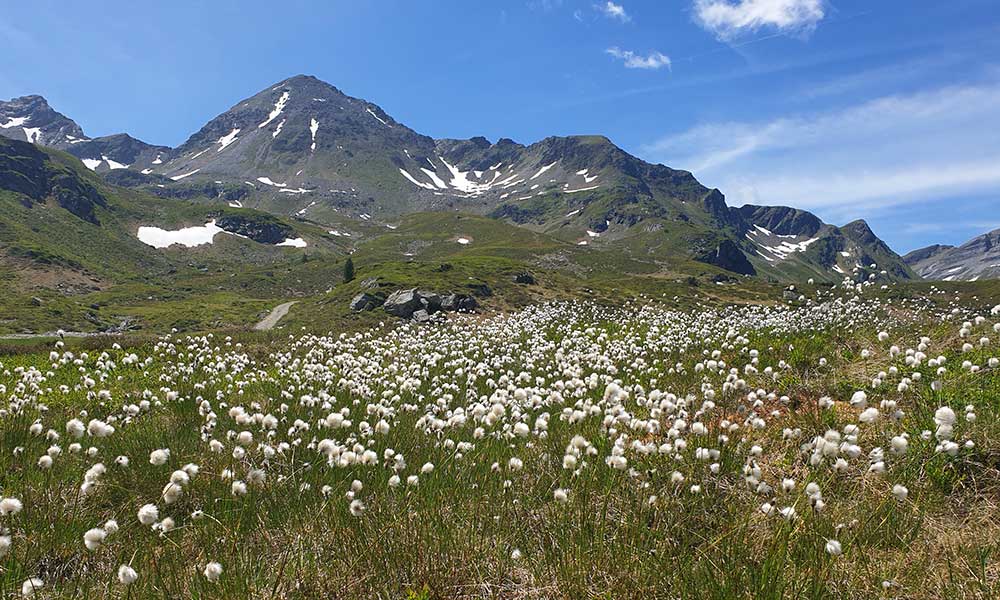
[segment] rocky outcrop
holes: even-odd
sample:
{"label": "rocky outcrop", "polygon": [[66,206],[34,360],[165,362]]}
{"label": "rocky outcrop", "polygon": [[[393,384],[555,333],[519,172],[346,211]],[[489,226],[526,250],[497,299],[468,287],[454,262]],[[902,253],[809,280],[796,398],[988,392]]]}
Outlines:
{"label": "rocky outcrop", "polygon": [[513,278],[514,283],[530,285],[534,285],[536,282],[536,280],[532,274],[528,272],[520,272],[515,274]]}
{"label": "rocky outcrop", "polygon": [[742,251],[732,240],[725,239],[718,244],[713,251],[699,257],[700,261],[713,265],[732,272],[747,275],[756,275],[756,270]]}
{"label": "rocky outcrop", "polygon": [[443,297],[441,301],[441,309],[445,311],[455,311],[470,312],[476,310],[479,305],[475,298],[471,296],[462,294],[450,294]]}
{"label": "rocky outcrop", "polygon": [[216,220],[217,225],[225,231],[251,239],[259,243],[270,244],[277,244],[289,238],[294,237],[294,230],[289,226],[268,218],[256,217],[249,217],[241,215],[223,215]]}
{"label": "rocky outcrop", "polygon": [[79,218],[93,224],[100,224],[94,211],[97,206],[106,207],[106,200],[94,186],[79,177],[69,169],[62,168],[48,159],[47,155],[32,144],[11,140],[2,139],[0,143],[0,189],[16,192],[28,198],[27,206],[52,198],[63,208]]}
{"label": "rocky outcrop", "polygon": [[[430,291],[414,289],[400,290],[391,294],[381,305],[387,313],[405,319],[413,319],[420,322],[427,321],[433,315],[440,312],[453,312],[457,311],[470,312],[479,307],[478,302],[471,296],[463,294],[450,294],[443,296]],[[371,304],[363,297],[376,298],[370,294],[359,294],[352,302],[352,309],[356,303],[361,307]],[[370,310],[365,308],[358,308],[354,310]]]}

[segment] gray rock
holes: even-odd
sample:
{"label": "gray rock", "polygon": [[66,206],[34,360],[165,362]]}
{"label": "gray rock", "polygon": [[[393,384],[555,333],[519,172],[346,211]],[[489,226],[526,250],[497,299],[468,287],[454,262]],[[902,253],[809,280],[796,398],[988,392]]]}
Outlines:
{"label": "gray rock", "polygon": [[426,310],[422,309],[413,312],[412,317],[414,321],[421,323],[429,322],[432,318],[430,314]]}
{"label": "gray rock", "polygon": [[471,312],[478,308],[478,302],[471,296],[463,294],[450,294],[443,297],[441,305],[442,310],[450,312],[456,311]]}
{"label": "gray rock", "polygon": [[431,291],[419,290],[416,293],[422,306],[430,315],[441,310],[442,300],[440,295]]}
{"label": "gray rock", "polygon": [[355,311],[369,311],[383,305],[384,299],[375,295],[363,292],[353,298],[350,305],[351,309]]}
{"label": "gray rock", "polygon": [[400,290],[393,293],[386,299],[383,305],[383,309],[388,313],[401,318],[410,318],[415,311],[423,309],[424,306],[416,289]]}

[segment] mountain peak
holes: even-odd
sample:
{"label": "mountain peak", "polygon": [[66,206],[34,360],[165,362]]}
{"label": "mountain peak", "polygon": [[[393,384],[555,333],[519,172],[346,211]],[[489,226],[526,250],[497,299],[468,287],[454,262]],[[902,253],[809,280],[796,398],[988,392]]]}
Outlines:
{"label": "mountain peak", "polygon": [[64,149],[68,148],[73,143],[77,143],[86,139],[80,126],[64,115],[52,109],[45,98],[40,95],[27,95],[0,102],[0,135],[13,139]]}
{"label": "mountain peak", "polygon": [[974,237],[958,247],[947,245],[935,245],[913,251],[904,256],[904,260],[923,277],[948,281],[960,280],[973,281],[1000,277],[1000,228]]}

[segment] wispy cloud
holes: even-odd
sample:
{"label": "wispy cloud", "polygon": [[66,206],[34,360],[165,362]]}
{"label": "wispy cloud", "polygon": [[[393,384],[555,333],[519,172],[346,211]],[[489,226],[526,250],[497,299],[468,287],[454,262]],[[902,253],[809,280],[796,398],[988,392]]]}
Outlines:
{"label": "wispy cloud", "polygon": [[610,19],[617,20],[623,23],[631,21],[631,16],[626,13],[624,6],[611,1],[612,0],[608,0],[604,3],[595,5],[595,8],[605,16]]}
{"label": "wispy cloud", "polygon": [[563,3],[563,0],[529,0],[526,4],[529,10],[538,11],[549,12],[561,7]]}
{"label": "wispy cloud", "polygon": [[770,29],[791,33],[809,33],[825,17],[824,0],[739,0],[735,2],[728,0],[694,0],[694,15],[696,22],[722,40],[730,40],[742,34],[755,32],[762,29]]}
{"label": "wispy cloud", "polygon": [[669,69],[671,65],[671,61],[669,57],[657,51],[653,51],[644,56],[628,50],[623,50],[617,47],[611,47],[604,52],[618,59],[622,60],[625,67],[635,69],[647,69],[654,70],[666,67]]}
{"label": "wispy cloud", "polygon": [[762,122],[724,122],[704,124],[644,146],[640,151],[646,158],[692,171],[703,181],[724,191],[732,204],[753,203],[785,204],[847,215],[865,214],[933,198],[1000,188],[1000,141],[990,125],[1000,121],[1000,83],[942,88],[908,95],[891,95],[831,112],[789,116]]}

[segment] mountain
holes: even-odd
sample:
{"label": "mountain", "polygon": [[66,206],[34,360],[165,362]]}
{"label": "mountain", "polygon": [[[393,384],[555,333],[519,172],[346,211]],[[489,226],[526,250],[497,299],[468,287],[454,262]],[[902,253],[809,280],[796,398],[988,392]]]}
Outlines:
{"label": "mountain", "polygon": [[372,103],[351,96],[311,76],[298,75],[273,85],[213,118],[176,149],[152,146],[123,134],[74,142],[52,137],[108,181],[162,197],[247,207],[340,229],[345,220],[393,228],[402,216],[436,210],[489,216],[584,248],[612,248],[649,265],[649,269],[671,272],[690,259],[741,275],[790,280],[812,278],[829,282],[882,274],[891,279],[914,278],[913,271],[860,221],[840,228],[825,224],[812,214],[785,207],[728,207],[722,192],[702,186],[690,172],[648,163],[625,152],[601,135],[550,137],[526,146],[508,139],[434,139],[415,132]]}
{"label": "mountain", "polygon": [[744,236],[753,246],[757,256],[767,262],[771,268],[791,279],[806,274],[825,280],[830,272],[855,278],[883,272],[893,279],[911,279],[915,277],[913,271],[881,240],[872,231],[865,221],[857,220],[840,227],[824,223],[812,213],[788,207],[768,207],[746,205],[737,210],[746,221]]}
{"label": "mountain", "polygon": [[[0,299],[0,331],[63,327],[108,330],[141,318],[148,324],[167,318],[166,324],[188,322],[202,310],[201,318],[217,320],[227,306],[254,305],[245,298],[267,291],[275,269],[301,266],[305,255],[326,258],[309,264],[336,266],[335,261],[344,254],[343,246],[320,228],[247,209],[163,199],[111,185],[68,153],[0,136],[0,278],[5,292]],[[306,291],[327,288],[331,275],[327,272],[320,281],[307,285],[299,274],[295,285]],[[192,234],[201,238],[201,246],[166,246],[166,241],[191,241]],[[281,297],[290,292],[282,277]],[[217,303],[215,317],[204,309]],[[252,285],[243,278],[258,277]],[[239,289],[241,297],[230,295]]]}
{"label": "mountain", "polygon": [[64,149],[75,143],[79,143],[86,140],[82,130],[76,123],[64,115],[52,109],[41,95],[29,95],[0,103],[0,135],[12,139],[45,145],[51,147]]}
{"label": "mountain", "polygon": [[1000,228],[973,238],[960,246],[934,245],[919,249],[906,254],[903,258],[916,272],[926,279],[949,281],[971,281],[1000,278]]}
{"label": "mountain", "polygon": [[89,169],[100,172],[128,168],[145,169],[154,164],[160,164],[162,158],[170,155],[171,148],[150,145],[125,134],[119,134],[89,139],[76,122],[53,109],[42,96],[30,95],[0,103],[0,135],[11,139],[35,143],[65,151],[80,159]]}

